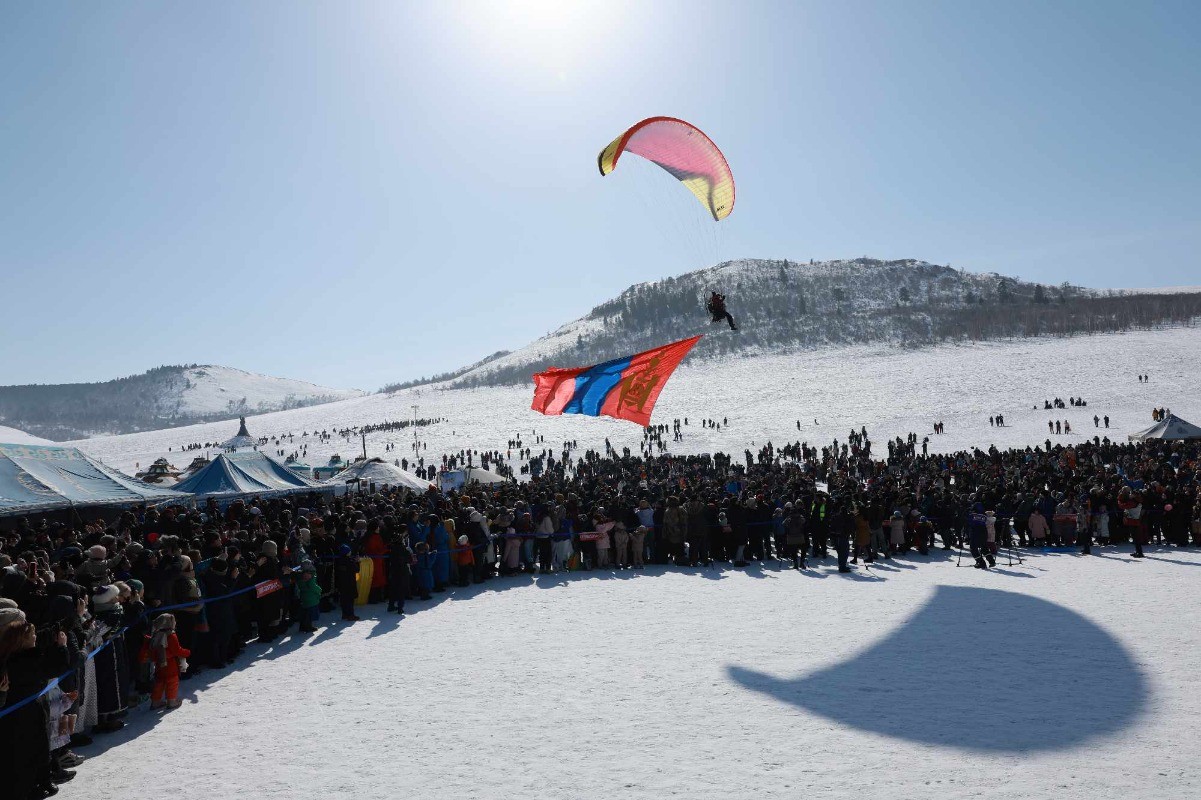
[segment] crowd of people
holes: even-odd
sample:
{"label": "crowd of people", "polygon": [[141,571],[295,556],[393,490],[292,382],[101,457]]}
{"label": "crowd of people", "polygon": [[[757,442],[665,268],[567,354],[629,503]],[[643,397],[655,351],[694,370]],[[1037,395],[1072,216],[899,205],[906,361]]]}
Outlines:
{"label": "crowd of people", "polygon": [[331,612],[350,625],[364,604],[381,603],[380,614],[403,614],[455,586],[520,580],[532,573],[640,569],[649,562],[683,570],[742,568],[773,559],[800,571],[826,563],[844,573],[889,559],[934,560],[934,548],[971,551],[969,563],[987,571],[1005,546],[1092,549],[1132,543],[1136,559],[1147,545],[1201,546],[1200,444],[1158,441],[1122,445],[1099,437],[1070,445],[929,455],[915,433],[875,449],[864,428],[820,448],[801,441],[744,452],[742,460],[722,453],[684,456],[579,451],[566,443],[561,458],[545,457],[530,480],[420,496],[386,488],[332,499],[311,494],[198,506],[132,509],[110,518],[0,519],[0,693],[0,771],[13,799],[48,797],[70,779],[93,737],[120,730],[129,711],[144,705],[162,714],[179,705],[179,685],[204,669],[228,667],[254,642],[270,642],[294,628],[307,635]]}

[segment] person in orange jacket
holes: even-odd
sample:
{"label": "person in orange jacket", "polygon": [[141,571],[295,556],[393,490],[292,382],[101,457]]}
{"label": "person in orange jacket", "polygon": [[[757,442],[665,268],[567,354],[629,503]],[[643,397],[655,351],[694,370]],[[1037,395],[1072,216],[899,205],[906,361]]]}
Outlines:
{"label": "person in orange jacket", "polygon": [[145,637],[144,643],[139,656],[140,662],[152,664],[155,670],[153,687],[151,695],[151,708],[156,709],[165,706],[172,709],[177,708],[182,704],[178,697],[179,680],[181,672],[187,668],[186,658],[191,655],[191,651],[181,646],[175,632],[175,617],[169,613],[164,613],[155,619],[152,634]]}
{"label": "person in orange jacket", "polygon": [[458,586],[469,586],[474,564],[474,555],[468,535],[464,534],[459,536],[456,542],[456,552],[451,553],[458,568]]}

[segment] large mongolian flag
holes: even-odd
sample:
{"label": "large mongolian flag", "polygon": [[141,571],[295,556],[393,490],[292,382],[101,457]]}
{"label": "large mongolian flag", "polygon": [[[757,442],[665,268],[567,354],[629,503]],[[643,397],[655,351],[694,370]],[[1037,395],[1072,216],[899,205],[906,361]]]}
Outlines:
{"label": "large mongolian flag", "polygon": [[702,337],[696,336],[627,357],[592,366],[566,369],[554,368],[533,376],[536,386],[532,409],[546,415],[579,414],[594,416],[603,415],[632,421],[648,427],[655,403],[666,382],[680,362]]}

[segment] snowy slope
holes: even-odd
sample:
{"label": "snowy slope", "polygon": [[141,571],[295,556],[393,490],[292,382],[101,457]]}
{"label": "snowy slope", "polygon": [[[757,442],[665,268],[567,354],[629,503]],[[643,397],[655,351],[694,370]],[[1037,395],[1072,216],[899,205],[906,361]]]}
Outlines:
{"label": "snowy slope", "polygon": [[[1071,420],[1074,435],[1049,437],[1060,444],[1107,432],[1093,428],[1092,415],[1111,416],[1110,437],[1120,439],[1151,424],[1150,408],[1165,405],[1184,418],[1201,422],[1201,328],[1174,329],[1063,339],[1049,338],[909,350],[885,347],[826,348],[788,356],[732,357],[681,368],[662,392],[653,422],[669,424],[673,418],[690,418],[683,442],[671,445],[674,452],[740,452],[771,440],[777,444],[800,440],[823,445],[864,424],[875,442],[911,432],[931,435],[931,451],[1041,444],[1048,437],[1047,420]],[[601,451],[607,436],[615,447],[638,448],[643,429],[625,421],[574,416],[544,417],[530,410],[532,386],[447,389],[427,386],[252,417],[248,421],[253,436],[294,436],[279,447],[288,453],[308,442],[307,464],[323,464],[335,451],[348,459],[361,450],[357,434],[320,443],[301,434],[412,418],[414,403],[420,417],[449,419],[419,431],[429,461],[464,448],[505,450],[508,441],[519,434],[532,447],[532,430],[545,437],[545,446],[557,450],[566,439]],[[78,441],[83,450],[128,473],[162,455],[186,463],[194,454],[180,455],[181,445],[227,440],[237,432],[237,420]],[[394,459],[408,456],[413,431],[377,432],[367,436],[368,455]],[[1089,407],[1043,412],[1044,398],[1084,396]],[[730,420],[720,431],[699,427],[704,417]],[[1006,417],[1006,428],[991,428],[987,417],[1000,413]],[[945,421],[947,434],[934,437],[931,424]],[[1135,381],[1138,373],[1151,374],[1148,385]]]}
{"label": "snowy slope", "polygon": [[169,783],[173,796],[198,800],[376,798],[577,798],[584,800],[751,798],[1070,800],[1176,800],[1201,794],[1201,751],[1196,734],[1201,712],[1201,631],[1181,617],[1196,605],[1197,552],[1152,552],[1140,563],[1111,549],[1096,557],[1035,553],[1023,564],[987,571],[958,569],[946,553],[901,558],[865,573],[837,574],[830,559],[806,574],[777,568],[592,573],[504,578],[407,606],[407,619],[384,614],[380,605],[364,607],[365,621],[346,626],[325,613],[314,636],[287,635],[269,646],[253,645],[234,670],[210,671],[181,685],[182,709],[164,715],[140,709],[130,714],[125,730],[98,739],[64,797],[154,797]]}
{"label": "snowy slope", "polygon": [[51,445],[56,443],[37,437],[15,428],[0,425],[0,443],[9,444],[20,444]]}
{"label": "snowy slope", "polygon": [[186,369],[182,374],[188,383],[176,395],[180,413],[201,416],[224,413],[230,410],[230,404],[241,405],[251,412],[280,409],[316,401],[337,400],[360,396],[365,392],[354,389],[335,389],[297,380],[262,375],[224,366],[205,365]]}

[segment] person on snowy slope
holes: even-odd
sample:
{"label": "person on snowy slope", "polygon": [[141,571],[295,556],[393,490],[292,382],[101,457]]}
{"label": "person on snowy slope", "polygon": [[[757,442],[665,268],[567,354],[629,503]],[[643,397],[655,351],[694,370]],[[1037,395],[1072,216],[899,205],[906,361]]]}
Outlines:
{"label": "person on snowy slope", "polygon": [[[967,517],[967,523],[970,552],[975,559],[975,567],[988,570],[989,564],[985,562],[984,554],[987,548],[987,518],[982,504],[976,501]],[[995,560],[990,558],[991,563],[995,566]],[[991,557],[991,553],[987,554]]]}

